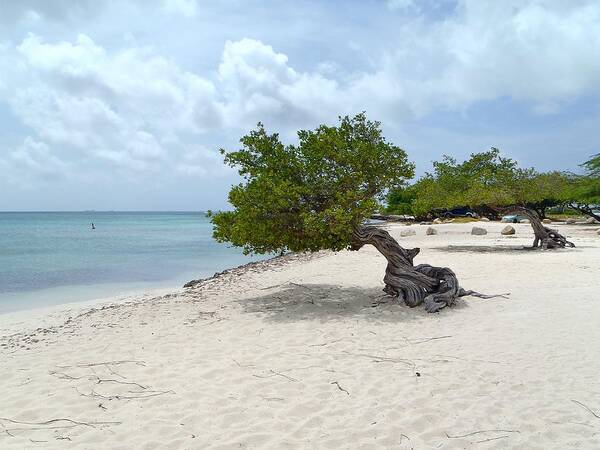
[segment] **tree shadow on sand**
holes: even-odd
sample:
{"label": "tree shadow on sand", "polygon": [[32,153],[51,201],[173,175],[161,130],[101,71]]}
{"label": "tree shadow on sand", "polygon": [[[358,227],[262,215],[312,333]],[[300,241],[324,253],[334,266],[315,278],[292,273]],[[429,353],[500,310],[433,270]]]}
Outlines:
{"label": "tree shadow on sand", "polygon": [[536,248],[530,246],[520,245],[449,245],[442,247],[433,247],[432,250],[436,250],[444,252],[463,252],[486,253],[504,253],[529,252],[536,251]]}
{"label": "tree shadow on sand", "polygon": [[[347,287],[325,284],[287,284],[273,289],[264,295],[239,301],[243,308],[243,312],[264,315],[266,320],[270,320],[278,322],[295,322],[305,320],[327,321],[344,320],[351,318],[362,320],[401,322],[412,320],[431,320],[437,317],[426,312],[422,306],[411,308],[384,294],[380,287],[369,288]],[[467,305],[460,299],[452,309],[459,309]],[[445,314],[453,312],[447,308],[440,313]]]}
{"label": "tree shadow on sand", "polygon": [[[540,252],[544,252],[544,250],[527,245],[450,245],[442,247],[433,247],[430,249],[450,253],[462,252],[477,253],[517,253]],[[578,246],[577,248],[567,248],[569,249],[559,248],[549,250],[549,252],[555,253],[567,251],[572,252],[585,247]]]}

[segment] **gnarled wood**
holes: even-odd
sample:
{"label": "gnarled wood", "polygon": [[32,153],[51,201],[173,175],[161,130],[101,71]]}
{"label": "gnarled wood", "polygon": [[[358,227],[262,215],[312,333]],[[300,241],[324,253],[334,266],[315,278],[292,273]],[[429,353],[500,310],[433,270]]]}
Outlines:
{"label": "gnarled wood", "polygon": [[580,205],[576,203],[572,202],[567,205],[571,208],[576,210],[590,217],[591,217],[600,222],[600,215],[594,212],[594,210],[588,205]]}
{"label": "gnarled wood", "polygon": [[532,247],[536,248],[540,246],[544,249],[575,247],[573,243],[569,241],[557,231],[544,226],[536,212],[527,208],[520,206],[514,206],[502,209],[503,214],[515,213],[526,216],[529,220],[535,235],[534,241]]}
{"label": "gnarled wood", "polygon": [[457,298],[467,295],[471,295],[483,298],[496,297],[483,295],[472,291],[466,291],[460,287],[457,277],[451,269],[443,267],[435,267],[427,264],[413,265],[413,259],[419,252],[420,248],[404,249],[386,230],[373,226],[361,226],[354,230],[352,250],[357,250],[367,244],[373,245],[388,261],[384,279],[385,286],[383,290],[389,295],[398,298],[410,307],[414,307],[423,303],[427,312],[436,312],[447,306],[451,306],[455,303]]}

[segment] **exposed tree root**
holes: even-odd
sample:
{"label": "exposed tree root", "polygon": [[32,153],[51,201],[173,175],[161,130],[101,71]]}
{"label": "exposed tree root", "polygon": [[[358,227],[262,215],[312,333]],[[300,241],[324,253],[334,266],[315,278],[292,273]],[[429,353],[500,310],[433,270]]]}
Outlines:
{"label": "exposed tree root", "polygon": [[75,387],[75,391],[80,395],[85,397],[96,398],[100,398],[108,400],[121,400],[142,399],[154,397],[166,394],[174,394],[175,392],[171,390],[163,391],[151,391],[149,390],[141,392],[137,391],[128,391],[131,393],[136,395],[126,395],[122,394],[114,395],[104,395],[97,392],[91,389],[90,393],[84,393],[80,391]]}
{"label": "exposed tree root", "polygon": [[[80,426],[92,427],[92,428],[122,424],[119,422],[114,421],[92,422],[88,422],[78,421],[67,418],[57,418],[39,422],[20,421],[12,419],[0,417],[0,424],[6,434],[12,437],[16,437],[15,432],[22,432],[45,430],[61,430],[73,428]],[[26,426],[8,428],[4,423],[4,422],[15,425],[24,425]]]}
{"label": "exposed tree root", "polygon": [[576,203],[572,202],[567,205],[571,208],[576,210],[586,215],[595,219],[600,222],[600,215],[596,213],[594,209],[588,205],[582,204],[584,205],[580,205]]}
{"label": "exposed tree root", "polygon": [[367,244],[373,245],[387,259],[388,263],[384,279],[385,286],[383,290],[387,294],[400,300],[410,307],[415,307],[423,303],[427,312],[436,312],[447,306],[452,306],[459,297],[470,295],[485,299],[504,295],[485,295],[462,289],[455,274],[451,269],[444,267],[435,267],[427,264],[413,265],[413,259],[420,252],[420,248],[404,249],[386,230],[372,226],[361,226],[354,231],[352,249],[357,250]]}
{"label": "exposed tree root", "polygon": [[13,419],[5,418],[0,417],[0,421],[4,421],[9,422],[15,424],[30,425],[37,426],[49,425],[58,423],[62,422],[66,422],[71,425],[78,426],[84,426],[93,427],[97,425],[107,425],[120,424],[121,422],[89,422],[76,421],[71,419],[65,418],[58,418],[45,421],[41,422],[37,422],[19,421]]}
{"label": "exposed tree root", "polygon": [[589,412],[595,417],[600,419],[600,414],[597,413],[589,407],[577,400],[573,400],[571,401],[579,405],[585,409]]}
{"label": "exposed tree root", "polygon": [[521,206],[512,206],[514,207],[502,208],[503,214],[516,213],[528,217],[535,236],[532,248],[538,248],[547,249],[571,247],[575,247],[575,244],[569,241],[556,230],[551,229],[545,226],[541,221],[538,215],[535,211],[529,209]]}
{"label": "exposed tree root", "polygon": [[275,371],[271,369],[269,370],[270,374],[268,375],[261,375],[253,374],[254,377],[259,378],[269,378],[273,377],[278,376],[282,377],[290,381],[295,382],[299,382],[300,380],[294,378],[284,374],[280,372]]}
{"label": "exposed tree root", "polygon": [[73,368],[78,367],[76,368],[90,367],[101,366],[118,365],[132,363],[141,366],[145,366],[145,362],[137,360],[120,360],[116,361],[97,362],[93,363],[81,363],[74,365],[57,365],[56,367],[64,369],[67,368]]}
{"label": "exposed tree root", "polygon": [[105,379],[101,378],[96,375],[85,375],[77,377],[65,373],[53,371],[50,371],[49,374],[56,377],[60,379],[74,380],[87,379],[91,381],[96,381],[97,384],[106,383],[114,383],[126,385],[132,385],[140,387],[142,389],[147,389],[147,387],[135,382],[130,382],[111,379]]}
{"label": "exposed tree root", "polygon": [[513,430],[495,429],[491,429],[489,430],[480,430],[460,435],[451,435],[446,432],[446,436],[451,439],[458,439],[468,437],[479,434],[484,433],[488,433],[492,432],[497,433],[520,433],[520,431],[518,430]]}
{"label": "exposed tree root", "polygon": [[333,381],[335,382],[331,382],[330,384],[335,385],[337,386],[339,390],[344,392],[348,395],[350,395],[349,391],[348,391],[341,386],[340,385],[337,381]]}

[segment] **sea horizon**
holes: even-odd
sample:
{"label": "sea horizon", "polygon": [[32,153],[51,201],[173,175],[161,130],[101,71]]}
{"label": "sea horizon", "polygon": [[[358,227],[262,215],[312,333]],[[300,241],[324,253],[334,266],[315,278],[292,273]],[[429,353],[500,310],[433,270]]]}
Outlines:
{"label": "sea horizon", "polygon": [[89,212],[98,213],[202,213],[206,214],[209,210],[102,210],[104,209],[77,210],[72,210],[0,210],[0,213],[91,213]]}
{"label": "sea horizon", "polygon": [[173,287],[178,288],[191,279],[205,278],[225,269],[262,258],[243,255],[240,249],[216,242],[212,237],[212,226],[204,211],[4,211],[0,212],[0,313],[96,299]]}

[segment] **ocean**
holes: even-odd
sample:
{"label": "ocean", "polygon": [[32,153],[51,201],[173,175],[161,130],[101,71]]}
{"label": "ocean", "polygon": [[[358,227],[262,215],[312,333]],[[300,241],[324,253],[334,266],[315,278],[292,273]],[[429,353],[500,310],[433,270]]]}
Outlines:
{"label": "ocean", "polygon": [[212,225],[203,212],[91,212],[0,212],[0,313],[127,294],[156,288],[177,287],[192,279],[204,278],[224,269],[262,258],[243,255],[240,249],[215,242],[212,238]]}

